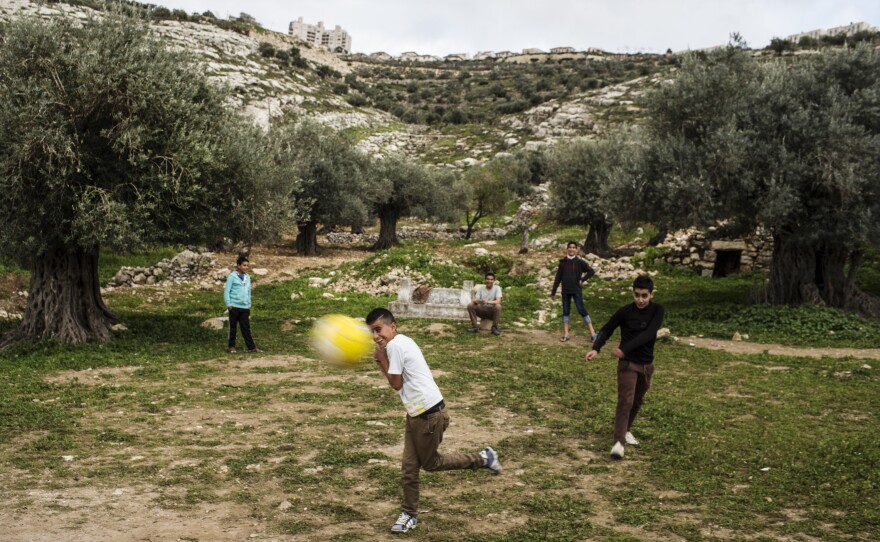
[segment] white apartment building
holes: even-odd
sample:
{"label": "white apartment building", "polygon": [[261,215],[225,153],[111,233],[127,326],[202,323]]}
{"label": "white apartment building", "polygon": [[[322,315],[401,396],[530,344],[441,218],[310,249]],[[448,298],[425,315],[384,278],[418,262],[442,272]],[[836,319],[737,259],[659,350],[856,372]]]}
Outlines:
{"label": "white apartment building", "polygon": [[788,36],[787,40],[797,43],[802,39],[808,37],[817,40],[824,36],[834,36],[843,35],[848,36],[853,35],[859,32],[868,31],[876,31],[877,29],[868,23],[864,22],[853,23],[828,29],[819,29]]}
{"label": "white apartment building", "polygon": [[576,52],[574,48],[573,47],[569,47],[565,46],[567,47],[555,47],[550,49],[550,53],[555,54],[569,53],[573,53]]}
{"label": "white apartment building", "polygon": [[337,24],[333,30],[326,29],[323,22],[319,21],[316,26],[303,22],[303,17],[299,17],[297,21],[291,22],[289,26],[289,35],[297,37],[301,39],[313,47],[319,47],[324,48],[332,52],[347,53],[351,51],[352,40],[350,35]]}

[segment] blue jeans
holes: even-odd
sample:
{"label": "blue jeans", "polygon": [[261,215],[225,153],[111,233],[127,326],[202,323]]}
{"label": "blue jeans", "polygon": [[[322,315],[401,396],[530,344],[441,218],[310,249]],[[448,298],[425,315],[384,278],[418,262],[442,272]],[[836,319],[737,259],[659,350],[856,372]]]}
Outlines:
{"label": "blue jeans", "polygon": [[582,293],[562,293],[563,317],[563,322],[568,323],[570,319],[571,302],[572,298],[574,299],[576,308],[578,312],[583,318],[585,323],[590,323],[591,321],[590,317],[584,305]]}

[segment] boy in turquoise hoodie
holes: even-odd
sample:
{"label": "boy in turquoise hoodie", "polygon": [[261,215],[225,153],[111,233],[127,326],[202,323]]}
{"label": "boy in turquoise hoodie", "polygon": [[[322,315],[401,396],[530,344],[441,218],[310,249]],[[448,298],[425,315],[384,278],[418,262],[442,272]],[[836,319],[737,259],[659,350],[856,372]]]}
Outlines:
{"label": "boy in turquoise hoodie", "polygon": [[256,347],[251,335],[249,321],[251,302],[251,281],[247,272],[249,268],[249,261],[246,256],[240,255],[236,262],[236,269],[227,278],[224,293],[224,300],[229,312],[229,323],[228,352],[236,353],[236,327],[240,326],[248,351],[252,353],[263,352]]}

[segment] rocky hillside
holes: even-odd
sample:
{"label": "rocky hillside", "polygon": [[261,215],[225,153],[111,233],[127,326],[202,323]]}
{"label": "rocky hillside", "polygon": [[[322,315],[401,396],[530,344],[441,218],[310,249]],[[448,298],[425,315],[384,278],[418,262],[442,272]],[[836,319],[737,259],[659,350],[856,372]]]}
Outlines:
{"label": "rocky hillside", "polygon": [[[638,120],[637,98],[645,89],[657,84],[671,68],[671,61],[658,55],[597,56],[566,62],[547,60],[525,64],[477,61],[423,65],[394,62],[379,63],[358,55],[342,58],[310,47],[291,37],[251,24],[231,30],[203,18],[198,20],[157,19],[150,23],[157,36],[171,45],[191,52],[201,59],[209,77],[231,88],[234,105],[263,126],[272,118],[284,115],[310,119],[352,134],[363,151],[372,154],[405,153],[424,162],[459,167],[485,160],[502,150],[532,149],[569,137],[596,134],[613,124]],[[0,0],[0,22],[23,16],[84,18],[98,13],[81,3],[41,2],[30,0]]]}

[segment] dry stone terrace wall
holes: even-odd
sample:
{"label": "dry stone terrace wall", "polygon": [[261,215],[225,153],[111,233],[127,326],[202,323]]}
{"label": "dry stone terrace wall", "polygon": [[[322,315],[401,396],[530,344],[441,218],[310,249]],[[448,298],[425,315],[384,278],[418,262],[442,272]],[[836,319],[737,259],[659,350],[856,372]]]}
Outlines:
{"label": "dry stone terrace wall", "polygon": [[215,269],[216,261],[213,253],[204,248],[192,250],[188,249],[181,252],[171,259],[165,259],[150,267],[122,267],[111,280],[108,285],[111,288],[126,286],[165,285],[191,282],[207,277],[215,281],[224,281],[229,273],[228,269]]}

